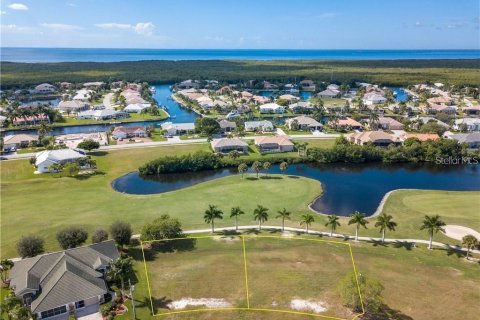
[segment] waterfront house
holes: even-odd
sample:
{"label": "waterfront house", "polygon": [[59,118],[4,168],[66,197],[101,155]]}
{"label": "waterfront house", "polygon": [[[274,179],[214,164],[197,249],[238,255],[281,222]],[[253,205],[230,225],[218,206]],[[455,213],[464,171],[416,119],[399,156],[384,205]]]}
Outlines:
{"label": "waterfront house", "polygon": [[285,110],[285,108],[275,103],[268,103],[260,106],[259,109],[260,113],[271,113],[280,114],[284,112]]}
{"label": "waterfront house", "polygon": [[82,151],[69,149],[59,149],[57,150],[47,150],[40,152],[35,155],[35,167],[37,168],[36,173],[45,173],[52,172],[49,166],[56,164],[65,164],[71,162],[77,162],[87,157]]}
{"label": "waterfront house", "polygon": [[402,135],[401,134],[400,139],[403,141],[407,140],[405,139],[413,138],[417,139],[420,141],[436,140],[440,139],[439,135],[438,134],[422,133],[406,133]]}
{"label": "waterfront house", "polygon": [[124,111],[128,113],[141,113],[142,111],[151,107],[151,104],[149,103],[134,103],[126,106],[123,110]]}
{"label": "waterfront house", "polygon": [[80,143],[86,140],[92,140],[99,143],[100,146],[108,145],[107,132],[95,132],[93,133],[83,133],[71,134],[55,136],[55,144],[66,147],[70,149],[76,149]]}
{"label": "waterfront house", "polygon": [[370,143],[376,146],[386,147],[392,144],[394,145],[398,145],[402,142],[398,138],[393,135],[387,133],[383,131],[368,131],[364,132],[359,132],[352,134],[349,138],[352,143],[359,145],[365,145]]}
{"label": "waterfront house", "polygon": [[196,89],[200,88],[200,82],[196,80],[189,80],[191,79],[180,82],[177,86],[177,88],[181,90],[186,89]]}
{"label": "waterfront house", "polygon": [[3,138],[3,150],[4,152],[8,152],[21,148],[27,147],[31,144],[37,144],[38,142],[38,135],[22,134],[18,134],[16,135],[8,135]]}
{"label": "waterfront house", "polygon": [[404,129],[404,125],[396,120],[390,117],[379,117],[378,122],[379,129],[380,128],[384,130],[402,130]]}
{"label": "waterfront house", "polygon": [[34,89],[30,91],[33,94],[52,94],[56,91],[56,87],[48,83],[43,83],[38,85],[34,88]]}
{"label": "waterfront house", "polygon": [[259,149],[260,153],[271,153],[290,152],[294,150],[294,145],[288,136],[264,136],[260,137],[255,137],[255,144]]}
{"label": "waterfront house", "polygon": [[299,84],[302,89],[306,91],[314,91],[316,87],[314,81],[310,80],[306,79],[308,80],[301,80]]}
{"label": "waterfront house", "polygon": [[273,131],[274,128],[273,123],[267,120],[262,120],[264,121],[246,121],[244,125],[245,125],[245,130],[247,131],[264,132],[268,132]]}
{"label": "waterfront house", "polygon": [[338,98],[341,96],[341,92],[339,90],[331,89],[327,89],[318,93],[317,96],[319,98]]}
{"label": "waterfront house", "polygon": [[281,95],[277,98],[280,99],[285,100],[289,102],[290,103],[292,103],[296,101],[300,100],[300,98],[291,94],[285,94]]}
{"label": "waterfront house", "polygon": [[223,119],[219,121],[219,123],[222,133],[230,132],[235,130],[236,128],[236,123],[234,122]]}
{"label": "waterfront house", "polygon": [[103,85],[105,83],[103,82],[85,82],[87,83],[83,83],[83,87],[87,88],[88,89],[97,89]]}
{"label": "waterfront house", "polygon": [[362,124],[348,117],[344,117],[346,118],[342,118],[335,120],[337,121],[331,121],[327,124],[332,127],[337,129],[350,130],[357,130],[362,128]]}
{"label": "waterfront house", "polygon": [[340,86],[336,84],[329,84],[326,89],[335,90],[339,91],[340,90]]}
{"label": "waterfront house", "polygon": [[109,292],[108,286],[105,280],[105,274],[108,269],[109,263],[116,260],[120,257],[114,241],[109,240],[102,242],[63,251],[55,252],[24,259],[15,262],[10,274],[10,287],[15,295],[23,301],[39,319],[51,318],[57,320],[69,320],[71,312],[75,318],[99,312],[100,304],[112,298],[113,292]]}
{"label": "waterfront house", "polygon": [[438,104],[446,105],[448,106],[453,105],[453,99],[450,97],[442,95],[443,96],[435,97],[427,99],[427,103],[431,105]]}
{"label": "waterfront house", "polygon": [[82,90],[78,90],[75,95],[72,99],[73,100],[88,101],[91,97],[91,95],[92,91],[90,90],[84,89],[80,89]]}
{"label": "waterfront house", "polygon": [[450,138],[451,139],[457,140],[459,144],[466,144],[468,148],[470,148],[475,149],[480,148],[480,132],[473,132],[471,133],[464,133],[451,135]]}
{"label": "waterfront house", "polygon": [[476,132],[480,131],[480,118],[463,118],[459,119],[456,119],[453,128],[456,130],[467,132]]}
{"label": "waterfront house", "polygon": [[260,96],[257,95],[253,96],[253,98],[254,102],[258,104],[263,104],[268,103],[272,100],[270,98],[265,96]]}
{"label": "waterfront house", "polygon": [[58,105],[58,109],[62,112],[69,113],[73,112],[76,113],[82,111],[88,110],[90,107],[87,103],[81,100],[71,100],[69,101],[61,101]]}
{"label": "waterfront house", "polygon": [[193,123],[178,123],[166,122],[162,124],[161,125],[162,129],[165,131],[167,135],[180,135],[190,133],[194,133],[195,131],[195,124]]}
{"label": "waterfront house", "polygon": [[372,92],[366,93],[363,97],[363,103],[366,105],[382,104],[386,102],[387,100],[384,96],[374,91]]}
{"label": "waterfront house", "polygon": [[291,104],[288,107],[291,111],[295,113],[299,113],[309,111],[310,111],[315,108],[314,107],[309,101],[298,101],[298,102]]}
{"label": "waterfront house", "polygon": [[13,120],[13,126],[29,125],[33,125],[38,124],[44,122],[50,122],[50,121],[49,117],[45,114],[44,113],[40,113],[40,114],[28,116],[29,115],[15,117]]}
{"label": "waterfront house", "polygon": [[443,113],[452,114],[452,115],[456,113],[456,107],[448,105],[440,104],[429,104],[428,106],[424,108],[424,111],[429,114],[434,114],[438,113],[443,112]]}
{"label": "waterfront house", "polygon": [[225,154],[227,154],[232,151],[237,151],[241,153],[248,153],[248,145],[246,142],[239,138],[224,138],[220,139],[215,139],[211,141],[211,146],[214,152]]}
{"label": "waterfront house", "polygon": [[203,95],[196,99],[194,99],[198,102],[199,106],[203,108],[204,109],[211,109],[215,106],[214,102],[210,97],[204,96]]}
{"label": "waterfront house", "polygon": [[289,129],[292,130],[293,126],[291,125],[296,122],[298,124],[298,128],[301,130],[309,130],[313,131],[318,130],[322,130],[323,126],[323,125],[314,119],[310,117],[302,115],[297,117],[291,118],[286,120],[286,124]]}
{"label": "waterfront house", "polygon": [[119,119],[129,117],[128,113],[127,113],[123,111],[117,111],[113,109],[104,109],[102,110],[88,110],[83,112],[79,112],[77,115],[77,119],[91,119],[98,120]]}
{"label": "waterfront house", "polygon": [[146,127],[144,126],[132,127],[119,126],[114,128],[112,132],[112,137],[115,139],[123,139],[137,137],[148,137],[148,132]]}

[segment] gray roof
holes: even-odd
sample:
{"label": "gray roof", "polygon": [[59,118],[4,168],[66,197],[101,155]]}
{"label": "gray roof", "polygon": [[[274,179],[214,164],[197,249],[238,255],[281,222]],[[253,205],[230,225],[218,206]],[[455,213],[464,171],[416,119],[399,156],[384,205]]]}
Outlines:
{"label": "gray roof", "polygon": [[229,147],[248,147],[248,145],[246,142],[239,138],[233,137],[235,138],[226,138],[216,139],[212,140],[211,144],[212,148]]}
{"label": "gray roof", "polygon": [[25,259],[16,262],[10,274],[11,278],[10,286],[14,289],[15,294],[20,295],[34,291],[35,295],[31,307],[32,311],[36,313],[52,309],[59,306],[101,295],[107,292],[107,287],[102,274],[96,269],[106,266],[111,261],[119,258],[119,254],[113,239],[100,243]]}
{"label": "gray roof", "polygon": [[236,123],[231,121],[228,121],[224,119],[223,119],[219,121],[220,128],[224,129],[227,128],[236,128]]}
{"label": "gray roof", "polygon": [[468,143],[466,144],[472,143],[476,143],[480,142],[480,132],[472,132],[474,133],[462,134],[456,134],[451,136],[451,138],[457,140],[459,144],[460,143]]}

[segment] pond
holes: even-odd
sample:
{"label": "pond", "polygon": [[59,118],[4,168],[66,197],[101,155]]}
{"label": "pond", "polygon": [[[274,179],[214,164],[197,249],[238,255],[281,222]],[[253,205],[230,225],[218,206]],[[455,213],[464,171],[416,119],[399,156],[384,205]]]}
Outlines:
{"label": "pond", "polygon": [[[323,195],[315,200],[311,207],[317,212],[347,216],[357,210],[368,215],[373,215],[385,194],[396,189],[425,189],[463,191],[480,191],[480,166],[476,165],[443,166],[427,164],[390,164],[376,163],[374,164],[334,164],[312,165],[303,164],[291,165],[286,172],[287,175],[304,176],[321,182],[324,190]],[[112,186],[117,191],[130,194],[156,194],[185,188],[203,182],[223,177],[237,173],[236,168],[191,173],[173,174],[165,174],[154,176],[142,176],[137,172],[132,172],[113,181]],[[274,165],[268,173],[281,173],[278,165]]]}

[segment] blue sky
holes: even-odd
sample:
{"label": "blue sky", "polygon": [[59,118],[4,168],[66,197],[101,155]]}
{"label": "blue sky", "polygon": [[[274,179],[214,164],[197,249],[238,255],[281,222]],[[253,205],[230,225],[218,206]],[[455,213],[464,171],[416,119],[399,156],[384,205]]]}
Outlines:
{"label": "blue sky", "polygon": [[480,49],[480,36],[479,25],[480,5],[478,0],[291,0],[128,0],[19,0],[12,1],[0,0],[1,20],[1,46],[48,47],[158,48],[270,49]]}

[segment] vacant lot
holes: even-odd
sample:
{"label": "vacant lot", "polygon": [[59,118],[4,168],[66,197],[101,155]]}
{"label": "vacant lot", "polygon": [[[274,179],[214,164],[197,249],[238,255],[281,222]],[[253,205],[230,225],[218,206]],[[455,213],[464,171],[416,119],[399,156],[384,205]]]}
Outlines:
{"label": "vacant lot", "polygon": [[[333,316],[341,318],[351,318],[354,314],[343,306],[336,288],[340,279],[353,270],[348,244],[334,243],[318,239],[284,236],[248,235],[246,236],[219,236],[171,241],[161,243],[155,242],[153,249],[144,249],[152,300],[151,302],[155,315],[163,315],[180,312],[211,309],[240,308],[269,310]],[[147,243],[144,248],[153,244]]]}

